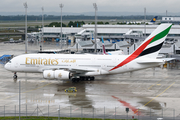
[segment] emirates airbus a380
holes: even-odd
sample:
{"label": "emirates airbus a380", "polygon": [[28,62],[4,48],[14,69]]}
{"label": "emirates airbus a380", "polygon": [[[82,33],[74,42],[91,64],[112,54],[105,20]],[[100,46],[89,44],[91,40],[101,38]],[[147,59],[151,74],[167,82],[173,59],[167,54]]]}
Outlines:
{"label": "emirates airbus a380", "polygon": [[16,72],[32,72],[30,73],[36,72],[43,73],[43,77],[46,79],[69,80],[69,79],[73,81],[74,82],[85,79],[88,80],[94,80],[94,76],[100,75],[115,74],[134,71],[153,67],[161,65],[165,62],[164,61],[160,59],[156,59],[157,56],[170,29],[172,25],[172,24],[167,23],[169,24],[162,24],[157,27],[144,41],[132,54],[128,55],[95,55],[65,54],[26,54],[15,57],[11,60],[5,65],[5,69],[6,69],[15,73],[13,78],[17,78]]}

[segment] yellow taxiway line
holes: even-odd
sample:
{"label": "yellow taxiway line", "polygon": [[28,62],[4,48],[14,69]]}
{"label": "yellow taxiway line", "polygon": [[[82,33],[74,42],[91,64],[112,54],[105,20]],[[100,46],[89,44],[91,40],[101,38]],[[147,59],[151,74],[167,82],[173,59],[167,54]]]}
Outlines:
{"label": "yellow taxiway line", "polygon": [[[155,99],[161,95],[166,91],[174,84],[175,84],[175,82],[173,83],[161,93],[159,94],[148,102],[138,109],[141,109],[147,105]],[[135,112],[133,113],[136,113],[138,112],[138,110]]]}
{"label": "yellow taxiway line", "polygon": [[148,88],[148,90],[153,87],[153,86],[158,84],[161,80],[157,82]]}

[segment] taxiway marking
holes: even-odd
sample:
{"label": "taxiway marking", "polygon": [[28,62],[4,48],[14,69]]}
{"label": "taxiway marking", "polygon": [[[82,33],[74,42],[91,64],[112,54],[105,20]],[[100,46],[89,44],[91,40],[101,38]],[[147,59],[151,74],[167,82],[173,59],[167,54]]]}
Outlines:
{"label": "taxiway marking", "polygon": [[[155,99],[161,95],[166,91],[174,84],[175,84],[175,82],[173,83],[161,93],[159,94],[148,102],[138,109],[140,109],[144,107],[154,100]],[[135,111],[138,112],[138,111],[139,110]]]}
{"label": "taxiway marking", "polygon": [[148,90],[153,87],[153,86],[158,84],[161,80],[157,82],[148,88]]}

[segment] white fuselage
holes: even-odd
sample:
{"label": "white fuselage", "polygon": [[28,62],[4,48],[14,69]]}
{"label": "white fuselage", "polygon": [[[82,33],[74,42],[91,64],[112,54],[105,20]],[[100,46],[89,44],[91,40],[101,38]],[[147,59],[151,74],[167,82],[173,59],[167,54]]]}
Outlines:
{"label": "white fuselage", "polygon": [[42,72],[45,70],[50,70],[65,69],[70,71],[72,70],[76,70],[87,71],[81,75],[90,76],[106,74],[114,74],[132,71],[148,68],[152,67],[157,66],[163,63],[163,61],[153,63],[149,64],[141,64],[137,62],[146,60],[151,61],[156,60],[158,59],[152,59],[143,57],[143,58],[140,57],[133,60],[122,66],[117,68],[118,69],[110,70],[119,64],[129,56],[127,55],[110,55],[112,56],[104,55],[87,55],[67,54],[25,54],[13,58],[10,62],[8,62],[5,66],[6,69],[15,72]]}

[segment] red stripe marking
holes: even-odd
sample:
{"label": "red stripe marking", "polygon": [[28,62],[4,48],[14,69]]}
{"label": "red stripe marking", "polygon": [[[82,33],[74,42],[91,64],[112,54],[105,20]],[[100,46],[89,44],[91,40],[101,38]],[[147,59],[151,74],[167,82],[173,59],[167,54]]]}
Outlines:
{"label": "red stripe marking", "polygon": [[147,46],[152,40],[155,36],[153,37],[147,41],[142,45],[135,51],[133,52],[135,53],[133,53],[122,62],[110,70],[108,71],[111,71],[120,67],[130,62],[139,56],[140,54]]}
{"label": "red stripe marking", "polygon": [[123,104],[123,106],[127,107],[133,111],[135,115],[136,113],[138,115],[139,114],[140,116],[141,112],[138,111],[138,109],[132,106],[128,103],[126,101],[122,101],[122,100],[114,96],[111,96],[116,99],[121,103]]}

